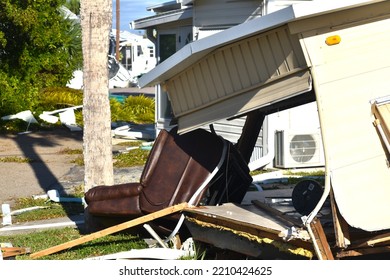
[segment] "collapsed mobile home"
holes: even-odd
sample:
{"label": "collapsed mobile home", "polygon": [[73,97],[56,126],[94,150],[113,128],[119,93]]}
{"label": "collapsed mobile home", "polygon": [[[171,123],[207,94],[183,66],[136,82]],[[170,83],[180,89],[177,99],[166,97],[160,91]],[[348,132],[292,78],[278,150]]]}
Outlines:
{"label": "collapsed mobile home", "polygon": [[[196,239],[236,251],[244,251],[245,241],[238,249],[235,242],[222,242],[221,232],[226,232],[225,239],[241,237],[250,241],[250,248],[267,240],[279,248],[286,246],[291,250],[302,248],[307,252],[311,252],[320,259],[328,259],[388,252],[390,236],[389,141],[387,128],[389,120],[388,114],[390,59],[386,54],[390,46],[390,1],[349,1],[350,5],[329,1],[320,4],[315,2],[294,5],[259,18],[251,20],[187,45],[138,80],[141,87],[161,84],[168,94],[179,133],[184,134],[222,119],[232,119],[246,115],[246,122],[236,148],[247,158],[253,150],[253,139],[258,136],[264,117],[275,112],[315,101],[318,109],[325,160],[325,181],[321,195],[310,212],[300,216],[299,220],[291,222],[287,215],[264,206],[264,193],[253,194],[250,205],[233,205],[207,206],[201,209],[185,211],[186,222]],[[319,213],[329,198],[332,221],[330,233],[319,217]],[[244,253],[256,255],[251,248]]]}

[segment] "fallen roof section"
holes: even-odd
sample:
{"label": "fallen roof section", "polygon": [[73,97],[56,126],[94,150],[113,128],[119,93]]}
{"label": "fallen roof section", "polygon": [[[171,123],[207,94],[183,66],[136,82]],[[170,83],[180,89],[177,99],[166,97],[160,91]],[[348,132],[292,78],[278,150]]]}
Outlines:
{"label": "fallen roof section", "polygon": [[301,18],[317,16],[318,14],[331,12],[336,9],[341,9],[350,6],[353,4],[358,5],[359,2],[374,2],[363,0],[348,0],[344,1],[321,1],[321,4],[315,1],[312,3],[304,3],[293,5],[281,10],[262,17],[257,18],[213,35],[191,43],[185,46],[179,51],[153,69],[148,73],[139,78],[139,83],[140,87],[152,86],[166,81],[205,55],[220,47],[271,29]]}
{"label": "fallen roof section", "polygon": [[[140,87],[162,84],[169,96],[174,114],[177,120],[180,134],[189,131],[198,127],[212,123],[218,120],[238,117],[256,109],[267,108],[283,101],[312,91],[312,79],[308,63],[304,55],[300,41],[299,34],[291,32],[289,23],[342,9],[351,1],[347,1],[340,4],[332,1],[326,4],[310,3],[295,5],[279,11],[244,23],[203,39],[190,43],[139,79]],[[315,97],[308,95],[302,104],[312,101]]]}

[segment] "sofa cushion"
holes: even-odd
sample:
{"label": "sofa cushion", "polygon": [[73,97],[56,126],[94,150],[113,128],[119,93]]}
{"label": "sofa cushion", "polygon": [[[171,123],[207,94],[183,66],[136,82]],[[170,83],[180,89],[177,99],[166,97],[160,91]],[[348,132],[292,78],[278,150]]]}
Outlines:
{"label": "sofa cushion", "polygon": [[192,196],[217,166],[222,155],[223,145],[223,140],[218,136],[202,129],[195,130],[179,136],[175,128],[168,133],[164,131],[159,132],[165,134],[162,141],[152,149],[151,154],[145,167],[141,182],[144,187],[140,196],[140,207],[146,213],[150,213],[169,206],[189,200]]}
{"label": "sofa cushion", "polygon": [[88,190],[85,194],[85,199],[88,205],[93,202],[98,201],[107,200],[120,198],[127,197],[139,196],[143,186],[139,183],[125,183],[123,184],[119,184],[112,186],[97,186]]}
{"label": "sofa cushion", "polygon": [[136,218],[142,215],[142,212],[139,206],[139,196],[133,196],[131,197],[127,197],[115,198],[104,200],[94,201],[89,204],[87,208],[91,215],[102,216],[112,216],[114,217],[125,216],[129,218],[132,217]]}

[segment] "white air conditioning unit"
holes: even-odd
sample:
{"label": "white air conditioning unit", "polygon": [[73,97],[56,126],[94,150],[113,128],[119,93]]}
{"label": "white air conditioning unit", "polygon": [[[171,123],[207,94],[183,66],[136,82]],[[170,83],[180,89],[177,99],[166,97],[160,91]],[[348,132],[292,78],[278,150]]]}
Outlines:
{"label": "white air conditioning unit", "polygon": [[278,168],[291,168],[314,167],[324,166],[324,155],[320,132],[306,133],[294,133],[286,131],[276,131],[275,140],[275,161],[274,166]]}

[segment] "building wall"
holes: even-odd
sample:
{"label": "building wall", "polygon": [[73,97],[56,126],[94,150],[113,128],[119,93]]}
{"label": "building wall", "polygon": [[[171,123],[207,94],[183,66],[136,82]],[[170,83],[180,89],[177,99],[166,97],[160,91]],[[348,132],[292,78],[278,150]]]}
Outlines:
{"label": "building wall", "polygon": [[289,6],[300,3],[305,2],[314,1],[312,0],[266,0],[265,11],[267,14],[271,13]]}
{"label": "building wall", "polygon": [[231,27],[246,21],[251,15],[262,15],[262,0],[242,0],[238,1],[224,0],[196,0],[194,4],[193,15],[193,20],[194,26],[200,29],[218,29]]}

